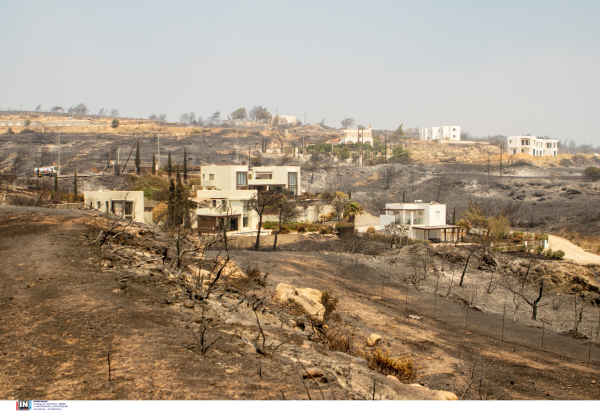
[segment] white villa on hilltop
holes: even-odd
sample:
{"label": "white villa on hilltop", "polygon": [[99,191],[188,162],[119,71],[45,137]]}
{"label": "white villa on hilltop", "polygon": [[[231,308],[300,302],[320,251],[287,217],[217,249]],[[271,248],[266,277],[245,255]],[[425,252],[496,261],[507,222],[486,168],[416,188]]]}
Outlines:
{"label": "white villa on hilltop", "polygon": [[524,136],[511,136],[507,137],[508,144],[507,145],[507,154],[515,154],[520,153],[529,154],[533,156],[558,156],[558,139],[545,139],[528,135]]}
{"label": "white villa on hilltop", "polygon": [[420,140],[442,140],[447,139],[455,141],[460,141],[460,126],[443,126],[437,127],[424,128],[420,130]]}
{"label": "white villa on hilltop", "polygon": [[333,146],[334,145],[353,143],[354,144],[358,142],[368,143],[373,146],[373,141],[371,124],[368,129],[365,128],[360,130],[360,135],[358,129],[346,129],[342,130],[342,136],[336,139],[331,140]]}
{"label": "white villa on hilltop", "polygon": [[458,232],[459,226],[446,224],[446,205],[435,202],[425,203],[416,199],[414,203],[396,203],[386,204],[386,208],[381,209],[380,214],[380,230],[383,232],[390,223],[401,224],[407,224],[410,228],[410,237],[414,239],[437,241],[454,241],[455,237]]}

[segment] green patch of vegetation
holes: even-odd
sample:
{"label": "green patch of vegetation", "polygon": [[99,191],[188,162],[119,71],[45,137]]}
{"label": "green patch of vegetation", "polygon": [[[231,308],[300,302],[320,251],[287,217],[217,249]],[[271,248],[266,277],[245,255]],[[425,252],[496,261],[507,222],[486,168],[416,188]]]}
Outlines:
{"label": "green patch of vegetation", "polygon": [[150,174],[142,176],[130,175],[127,176],[126,184],[131,190],[140,191],[144,191],[144,198],[152,198],[159,192],[167,190],[168,192],[168,181],[160,176]]}
{"label": "green patch of vegetation", "polygon": [[589,181],[593,182],[600,181],[600,167],[593,166],[589,166],[583,171],[582,176],[584,181]]}

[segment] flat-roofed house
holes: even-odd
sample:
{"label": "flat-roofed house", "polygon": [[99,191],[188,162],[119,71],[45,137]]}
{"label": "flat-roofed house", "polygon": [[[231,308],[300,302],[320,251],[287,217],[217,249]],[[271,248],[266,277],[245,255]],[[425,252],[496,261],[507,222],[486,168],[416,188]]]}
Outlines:
{"label": "flat-roofed house", "polygon": [[435,202],[425,203],[417,200],[413,203],[393,203],[387,204],[380,212],[380,228],[383,232],[390,223],[409,225],[410,231],[410,237],[414,239],[430,240],[435,241],[453,241],[458,231],[459,226],[446,224],[446,205]]}
{"label": "flat-roofed house", "polygon": [[300,166],[270,166],[250,167],[246,165],[210,165],[201,167],[201,181],[203,189],[212,190],[218,189],[223,190],[254,190],[261,191],[268,190],[282,192],[284,189],[290,191],[293,195],[297,195],[301,192],[300,179],[301,170]]}
{"label": "flat-roofed house", "polygon": [[205,233],[217,232],[225,228],[228,232],[237,233],[250,233],[258,229],[258,214],[248,206],[252,197],[257,194],[257,190],[242,190],[198,189],[198,186],[193,186],[193,192],[196,195],[188,200],[196,205],[195,211],[196,219],[192,224],[192,228],[196,228]]}
{"label": "flat-roofed house", "polygon": [[136,222],[144,223],[144,191],[120,191],[101,190],[97,191],[84,191],[84,201],[86,206],[93,210],[98,210],[104,213],[110,213],[126,219],[132,220]]}

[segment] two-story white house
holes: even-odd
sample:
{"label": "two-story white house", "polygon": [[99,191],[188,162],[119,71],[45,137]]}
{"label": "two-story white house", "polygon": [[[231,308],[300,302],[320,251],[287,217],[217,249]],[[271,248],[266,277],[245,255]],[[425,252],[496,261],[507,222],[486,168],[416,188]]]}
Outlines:
{"label": "two-story white house", "polygon": [[528,135],[524,136],[511,136],[507,137],[507,154],[513,154],[522,153],[534,156],[558,156],[558,139],[545,139]]}
{"label": "two-story white house", "polygon": [[201,181],[203,189],[210,190],[218,189],[225,190],[255,190],[260,191],[269,190],[281,192],[284,188],[294,195],[301,193],[300,176],[300,166],[265,166],[255,167],[244,165],[210,165],[201,167],[201,171],[202,177]]}
{"label": "two-story white house", "polygon": [[356,144],[357,142],[361,142],[367,144],[373,145],[372,129],[370,124],[369,128],[359,129],[343,129],[341,137],[332,140],[332,145],[347,144],[351,143]]}
{"label": "two-story white house", "polygon": [[196,207],[194,210],[196,218],[192,224],[192,228],[197,228],[204,233],[217,232],[225,227],[228,232],[240,234],[257,230],[258,226],[258,214],[249,207],[249,203],[252,197],[257,194],[257,190],[239,190],[201,189],[197,186],[193,186],[193,196],[189,199]]}
{"label": "two-story white house", "polygon": [[455,141],[460,141],[460,126],[442,126],[438,127],[434,127],[424,128],[420,130],[420,140],[442,140],[447,139]]}
{"label": "two-story white house", "polygon": [[410,228],[410,237],[414,239],[430,240],[435,241],[453,241],[458,231],[459,226],[446,224],[446,205],[435,202],[425,203],[417,200],[413,203],[395,203],[387,204],[380,212],[380,230],[384,231],[386,226],[391,223],[400,224],[407,224]]}

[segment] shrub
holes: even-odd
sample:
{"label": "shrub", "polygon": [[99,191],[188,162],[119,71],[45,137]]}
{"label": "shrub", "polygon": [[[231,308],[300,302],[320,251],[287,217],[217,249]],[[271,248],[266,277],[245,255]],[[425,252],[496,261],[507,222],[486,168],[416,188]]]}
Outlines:
{"label": "shrub", "polygon": [[297,232],[299,233],[303,233],[306,232],[306,227],[303,225],[299,225],[297,228]]}
{"label": "shrub", "polygon": [[558,250],[553,253],[552,257],[556,259],[563,259],[565,255],[565,252],[561,250]]}
{"label": "shrub", "polygon": [[322,227],[319,229],[319,233],[322,234],[332,234],[333,230],[334,229],[330,226],[325,226],[327,227]]}
{"label": "shrub", "polygon": [[331,318],[332,314],[336,309],[338,302],[339,304],[339,299],[335,296],[329,291],[323,291],[320,302],[324,306],[325,310],[324,317],[323,315],[324,320]]}
{"label": "shrub", "polygon": [[25,128],[21,130],[20,133],[23,134],[35,133],[35,131],[31,129],[27,128]]}
{"label": "shrub", "polygon": [[339,234],[341,235],[352,234],[355,232],[355,228],[354,224],[344,223],[340,223],[335,225],[335,227]]}
{"label": "shrub", "polygon": [[313,227],[308,227],[307,230],[309,232],[315,232],[319,231],[319,228]]}
{"label": "shrub", "polygon": [[538,240],[543,241],[547,241],[549,238],[548,234],[540,234],[539,233]]}
{"label": "shrub", "polygon": [[589,181],[593,182],[600,181],[600,167],[593,166],[589,166],[583,171],[582,176],[584,181]]}
{"label": "shrub", "polygon": [[290,229],[287,226],[283,225],[282,225],[281,229],[280,234],[288,234],[290,233]]}
{"label": "shrub", "polygon": [[139,177],[132,175],[128,175],[126,182],[129,187],[136,191],[144,191],[144,198],[152,198],[158,201],[164,201],[163,196],[158,196],[155,194],[162,191],[168,195],[168,184],[167,180],[154,174],[149,174]]}
{"label": "shrub", "polygon": [[9,127],[6,132],[6,134],[15,134],[11,127]]}
{"label": "shrub", "polygon": [[571,167],[575,165],[575,163],[569,159],[568,158],[564,158],[560,160],[559,165],[562,167]]}
{"label": "shrub", "polygon": [[154,223],[164,222],[166,218],[167,214],[168,207],[166,203],[159,203],[152,211],[152,219]]}
{"label": "shrub", "polygon": [[382,352],[379,346],[376,350],[370,353],[364,353],[362,356],[367,360],[369,368],[385,375],[391,375],[405,379],[411,378],[415,370],[415,366],[412,360],[407,356],[403,356],[395,358],[391,357],[389,351]]}
{"label": "shrub", "polygon": [[370,226],[371,227],[368,227],[366,232],[370,234],[375,234],[376,232],[375,228]]}
{"label": "shrub", "polygon": [[111,127],[116,129],[119,125],[120,124],[118,119],[113,119],[111,122]]}

